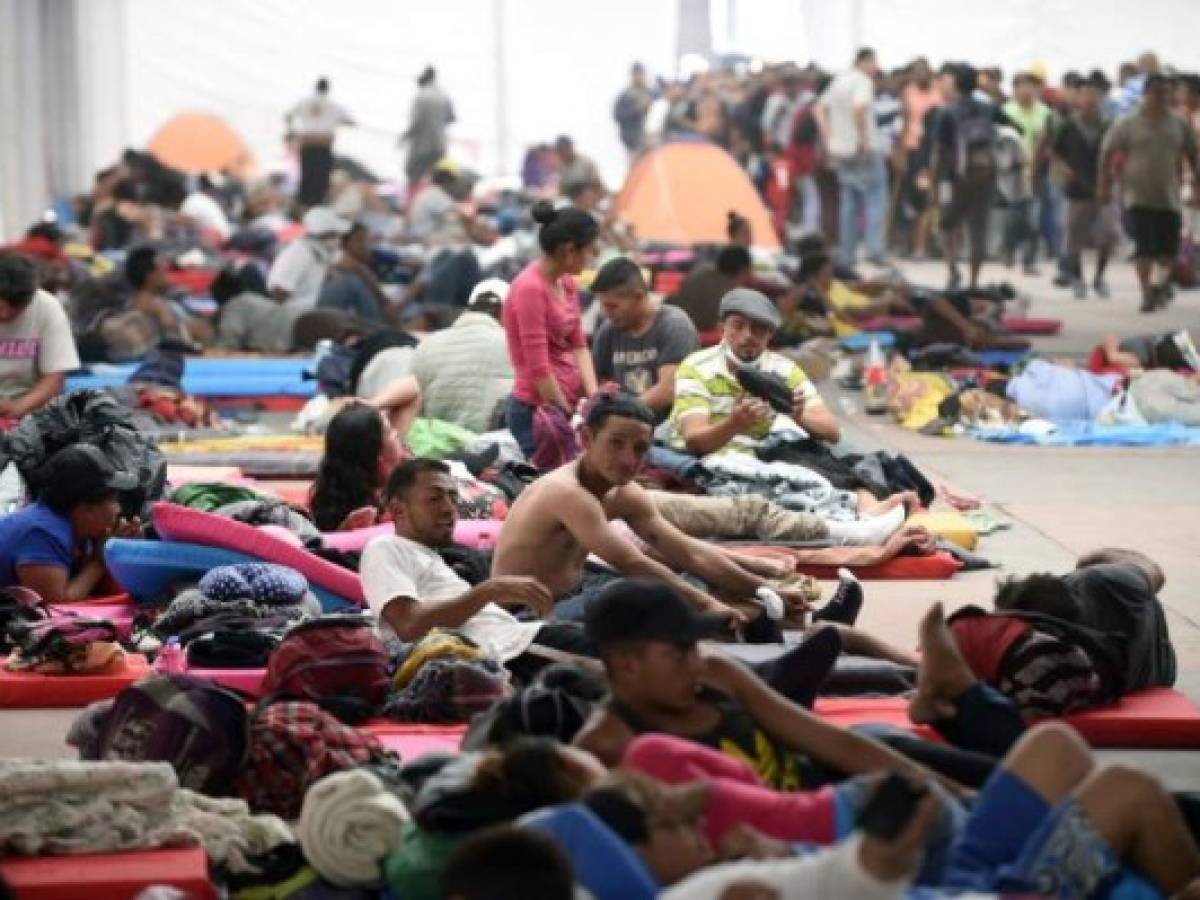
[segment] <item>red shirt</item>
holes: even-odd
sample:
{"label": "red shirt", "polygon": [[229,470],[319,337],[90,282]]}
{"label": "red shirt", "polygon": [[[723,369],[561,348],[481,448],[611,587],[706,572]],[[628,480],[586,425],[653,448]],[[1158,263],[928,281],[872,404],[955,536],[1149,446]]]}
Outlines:
{"label": "red shirt", "polygon": [[987,683],[995,684],[998,667],[1005,654],[1016,640],[1026,633],[1031,627],[1027,622],[1015,617],[1000,615],[966,616],[953,622],[949,626],[964,659],[978,678]]}
{"label": "red shirt", "polygon": [[569,404],[573,406],[583,395],[581,374],[575,359],[575,350],[586,345],[577,290],[573,279],[565,277],[560,280],[561,298],[543,273],[540,260],[527,266],[512,282],[503,307],[502,319],[515,378],[513,394],[520,401],[536,405],[542,402],[534,383],[552,373]]}

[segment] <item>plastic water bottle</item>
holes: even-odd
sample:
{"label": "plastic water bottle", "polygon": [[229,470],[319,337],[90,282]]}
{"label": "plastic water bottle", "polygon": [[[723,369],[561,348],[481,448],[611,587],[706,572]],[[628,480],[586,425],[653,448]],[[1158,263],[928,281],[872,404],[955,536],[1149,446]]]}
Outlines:
{"label": "plastic water bottle", "polygon": [[153,667],[156,672],[163,674],[183,674],[186,670],[186,661],[178,637],[173,636],[169,638],[167,642],[160,650],[154,662]]}
{"label": "plastic water bottle", "polygon": [[868,348],[864,373],[864,409],[868,414],[877,415],[886,412],[887,406],[887,374],[884,356],[881,348],[876,338],[872,338]]}

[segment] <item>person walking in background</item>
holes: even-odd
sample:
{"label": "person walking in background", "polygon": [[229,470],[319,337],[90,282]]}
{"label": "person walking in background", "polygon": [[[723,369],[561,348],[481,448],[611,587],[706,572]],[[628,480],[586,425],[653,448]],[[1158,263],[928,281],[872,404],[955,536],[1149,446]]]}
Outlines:
{"label": "person walking in background", "polygon": [[435,69],[429,65],[417,79],[418,89],[411,108],[408,129],[401,135],[400,144],[409,146],[404,169],[410,189],[429,173],[437,163],[446,157],[448,148],[447,129],[456,119],[451,100],[437,82]]}
{"label": "person walking in background", "polygon": [[[1163,307],[1171,298],[1170,278],[1172,266],[1179,248],[1182,225],[1182,198],[1180,173],[1185,160],[1194,179],[1200,172],[1196,138],[1190,125],[1171,114],[1168,106],[1169,90],[1166,77],[1155,72],[1147,77],[1141,103],[1135,112],[1121,118],[1109,131],[1102,146],[1098,175],[1097,198],[1100,203],[1107,203],[1112,194],[1113,163],[1118,154],[1124,159],[1120,175],[1127,227],[1135,243],[1135,265],[1142,295],[1141,312],[1151,312]],[[1156,264],[1161,274],[1157,282],[1154,277]]]}
{"label": "person walking in background", "polygon": [[617,124],[620,139],[632,159],[646,146],[646,118],[653,98],[647,86],[647,78],[644,66],[640,63],[634,63],[631,69],[631,83],[618,97],[614,105],[613,116]]}
{"label": "person walking in background", "polygon": [[[1037,275],[1035,264],[1040,231],[1047,240],[1047,251],[1051,258],[1057,258],[1057,218],[1049,208],[1054,202],[1048,179],[1041,163],[1044,137],[1051,117],[1051,109],[1039,99],[1040,82],[1036,75],[1029,73],[1019,73],[1013,79],[1014,97],[1002,107],[1005,114],[1021,131],[1025,141],[1028,163],[1027,172],[1032,202],[1025,206],[1015,207],[1015,215],[1029,216],[1029,227],[1023,231],[1028,236],[1024,243],[1022,262],[1025,275]],[[1034,224],[1045,219],[1048,214],[1054,227],[1039,229]],[[1015,253],[1019,246],[1015,246],[1010,249]]]}
{"label": "person walking in background", "polygon": [[958,65],[954,78],[945,85],[949,92],[945,114],[939,117],[934,145],[932,169],[936,174],[940,202],[942,206],[940,222],[948,268],[948,288],[953,290],[963,286],[958,264],[962,227],[966,227],[969,239],[970,289],[976,289],[985,257],[988,219],[995,199],[997,172],[997,126],[1013,124],[998,106],[975,98],[976,70],[967,64]]}
{"label": "person walking in background", "polygon": [[1114,214],[1110,204],[1100,204],[1095,197],[1101,145],[1111,123],[1103,116],[1101,105],[1109,90],[1109,82],[1101,71],[1095,70],[1082,84],[1077,107],[1056,130],[1050,151],[1066,172],[1065,194],[1068,202],[1066,238],[1068,266],[1076,299],[1086,299],[1087,286],[1083,276],[1081,256],[1085,246],[1093,245],[1098,254],[1093,288],[1098,297],[1108,298],[1109,292],[1104,276],[1106,266],[1117,239]]}
{"label": "person walking in background", "polygon": [[884,160],[878,149],[874,111],[875,92],[874,81],[878,68],[875,52],[867,47],[857,53],[853,67],[835,76],[816,106],[817,120],[836,171],[839,187],[839,234],[841,263],[851,267],[856,264],[860,216],[864,223],[868,259],[877,265],[885,262],[884,232],[887,202],[887,181]]}
{"label": "person walking in background", "polygon": [[288,111],[285,120],[289,135],[293,136],[299,145],[301,175],[297,198],[298,204],[307,209],[322,204],[326,198],[333,166],[333,145],[338,126],[355,124],[354,120],[344,108],[329,98],[330,81],[322,76],[316,83],[315,93]]}

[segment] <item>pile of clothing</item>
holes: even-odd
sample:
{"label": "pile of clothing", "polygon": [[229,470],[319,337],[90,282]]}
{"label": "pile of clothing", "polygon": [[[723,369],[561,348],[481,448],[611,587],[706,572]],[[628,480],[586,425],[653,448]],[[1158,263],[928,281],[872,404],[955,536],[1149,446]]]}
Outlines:
{"label": "pile of clothing", "polygon": [[197,667],[226,668],[258,668],[264,666],[271,650],[278,644],[280,635],[291,624],[320,615],[321,608],[303,576],[287,567],[266,563],[245,563],[215,568],[205,574],[197,586],[179,592],[151,627],[154,635],[161,642],[173,637],[187,650],[189,663]]}

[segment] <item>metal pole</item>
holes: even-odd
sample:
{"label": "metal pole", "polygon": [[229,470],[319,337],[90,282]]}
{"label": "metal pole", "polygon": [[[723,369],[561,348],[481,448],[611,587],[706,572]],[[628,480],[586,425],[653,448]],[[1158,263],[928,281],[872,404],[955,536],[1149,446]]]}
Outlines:
{"label": "metal pole", "polygon": [[496,174],[503,175],[508,173],[508,149],[509,138],[507,118],[506,39],[505,31],[506,17],[506,0],[494,0],[494,79],[496,130]]}

